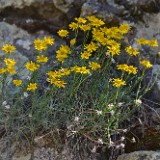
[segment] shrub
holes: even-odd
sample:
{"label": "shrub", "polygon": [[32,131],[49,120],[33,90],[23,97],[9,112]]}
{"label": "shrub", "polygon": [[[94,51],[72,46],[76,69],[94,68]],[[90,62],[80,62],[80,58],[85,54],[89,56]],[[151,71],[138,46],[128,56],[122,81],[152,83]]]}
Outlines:
{"label": "shrub", "polygon": [[[31,133],[33,137],[53,130],[65,130],[68,137],[73,136],[80,135],[99,144],[111,145],[111,136],[124,129],[118,125],[131,115],[142,103],[141,99],[153,86],[157,79],[158,73],[153,81],[146,86],[142,85],[145,75],[152,66],[149,60],[143,58],[140,49],[132,47],[127,40],[127,35],[131,28],[128,24],[122,24],[117,27],[113,27],[107,28],[103,21],[93,16],[89,16],[86,18],[75,18],[75,22],[69,24],[70,31],[65,29],[59,30],[58,34],[62,39],[71,39],[68,45],[61,44],[52,59],[46,56],[47,49],[54,44],[55,39],[51,37],[46,37],[34,40],[34,47],[37,53],[35,61],[28,61],[23,67],[29,71],[29,78],[25,80],[15,74],[18,72],[15,68],[17,60],[9,57],[17,49],[14,45],[6,44],[1,48],[5,55],[3,58],[3,66],[0,70],[1,80],[1,108],[0,110],[1,124],[5,126],[10,130],[26,134]],[[18,88],[18,92],[14,96],[10,105],[7,104],[11,100],[7,92],[8,80],[10,76],[14,77],[12,83]],[[158,47],[158,40],[147,40],[141,37],[135,42],[139,44],[139,48],[143,45],[147,45],[151,47]],[[55,66],[50,62],[56,61]],[[44,74],[44,66],[47,71]],[[79,39],[79,36],[84,37]],[[40,78],[43,81],[39,82]]]}

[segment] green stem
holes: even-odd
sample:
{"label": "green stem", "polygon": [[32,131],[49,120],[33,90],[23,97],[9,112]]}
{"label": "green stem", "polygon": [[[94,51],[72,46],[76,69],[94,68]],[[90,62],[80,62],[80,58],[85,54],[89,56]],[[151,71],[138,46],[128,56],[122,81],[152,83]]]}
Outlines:
{"label": "green stem", "polygon": [[5,95],[6,83],[7,75],[5,73],[2,78],[2,91],[1,100],[2,104],[5,99]]}
{"label": "green stem", "polygon": [[139,96],[139,95],[141,88],[141,84],[144,76],[145,70],[146,69],[144,69],[141,76],[139,78],[139,82],[140,80],[138,87],[138,89],[136,95],[136,100]]}

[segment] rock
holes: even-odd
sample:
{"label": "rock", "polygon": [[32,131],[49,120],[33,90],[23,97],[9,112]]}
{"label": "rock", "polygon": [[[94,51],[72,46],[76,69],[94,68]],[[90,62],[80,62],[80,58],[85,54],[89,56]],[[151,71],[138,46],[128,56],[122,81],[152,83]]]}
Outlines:
{"label": "rock", "polygon": [[17,1],[9,0],[5,1],[7,0],[1,0],[0,3],[0,10],[1,12],[4,8],[8,7],[21,8],[22,8],[26,6],[30,6],[31,4],[36,2],[43,3],[47,0],[15,0]]}
{"label": "rock", "polygon": [[120,14],[121,10],[112,6],[105,2],[96,0],[87,0],[87,2],[86,2],[82,5],[81,12],[81,16],[84,17],[92,15],[94,15],[102,19],[107,23],[112,23],[112,25],[118,25],[119,21],[120,21],[118,17],[115,16],[115,14]]}
{"label": "rock", "polygon": [[13,156],[13,160],[30,160],[31,158],[31,154],[27,154],[26,156],[14,157]]}
{"label": "rock", "polygon": [[117,160],[141,160],[139,159],[148,160],[159,160],[160,158],[160,151],[137,151],[135,152],[134,152],[126,154],[120,155]]}
{"label": "rock", "polygon": [[[31,43],[33,37],[31,36],[25,31],[19,28],[18,28],[14,25],[10,25],[4,22],[0,22],[0,48],[1,48],[3,44],[8,43],[16,46],[17,50],[13,53],[11,53],[10,58],[11,58],[15,59],[17,63],[15,69],[21,69],[17,72],[16,77],[16,78],[20,78],[23,80],[27,79],[29,73],[24,67],[24,65],[28,60],[27,56],[23,55],[24,50],[28,49],[29,51]],[[8,84],[6,90],[7,91],[11,99],[11,97],[15,95],[14,94],[18,92],[18,88],[14,86],[11,82],[12,82],[14,76],[8,76],[7,78]],[[5,53],[1,51],[0,54],[0,56],[5,56]],[[1,61],[0,65],[2,66],[4,65]]]}
{"label": "rock", "polygon": [[136,23],[137,33],[137,37],[143,37],[147,39],[158,39],[160,42],[160,34],[159,30],[160,22],[160,13],[156,14],[145,14],[144,19],[145,24],[141,22],[137,24]]}
{"label": "rock", "polygon": [[[137,32],[134,38],[136,39],[139,38],[151,39],[157,39],[160,45],[160,33],[159,29],[160,23],[160,13],[156,14],[155,13],[149,14],[148,13],[144,15],[144,22],[146,23],[140,22],[139,23],[133,25],[136,29]],[[146,46],[140,47],[138,44],[138,47],[136,41],[133,45],[136,47],[141,48],[141,51],[143,55],[144,59],[148,59],[153,63],[152,72],[145,77],[147,84],[150,80],[152,75],[152,79],[158,72],[159,69],[160,71],[160,55],[156,53],[160,52],[159,51],[159,47],[152,47],[150,48]],[[160,90],[160,78],[158,75],[158,79],[155,85],[147,95],[148,99],[153,100],[151,101],[159,103],[160,101],[160,96],[159,98]]]}
{"label": "rock", "polygon": [[14,25],[9,25],[9,24],[4,22],[0,22],[0,38],[1,44],[0,42],[0,47],[2,47],[2,44],[6,43],[9,42],[7,43],[12,43],[12,44],[16,41],[20,39],[23,39],[29,41],[30,38],[31,40],[31,36],[25,31],[19,28]]}
{"label": "rock", "polygon": [[[79,159],[78,155],[74,155],[72,151],[71,151],[72,149],[68,146],[64,145],[62,150],[59,152],[55,149],[57,148],[52,148],[46,147],[48,148],[41,147],[43,148],[38,148],[38,147],[34,149],[34,151],[32,155],[32,159],[35,160],[74,160]],[[98,160],[94,157],[95,158],[91,158],[90,156],[85,157],[87,156],[83,157],[83,158],[81,156],[80,160],[81,158],[83,159],[84,158],[86,160]],[[58,145],[57,147],[59,147]]]}
{"label": "rock", "polygon": [[74,1],[75,0],[53,0],[53,2],[56,8],[62,11],[62,12],[67,13],[69,10],[71,6]]}
{"label": "rock", "polygon": [[[47,31],[46,33],[45,31],[37,32],[38,33],[34,35],[36,36],[31,35],[26,31],[22,29],[21,29],[15,25],[11,25],[5,22],[0,22],[0,47],[1,49],[4,44],[8,43],[16,46],[16,51],[10,54],[10,58],[11,58],[15,59],[17,63],[15,67],[16,71],[18,68],[18,71],[16,75],[14,75],[8,76],[8,80],[7,78],[8,83],[7,90],[9,90],[9,94],[10,98],[16,94],[20,88],[15,86],[12,82],[13,78],[16,79],[22,79],[24,83],[27,81],[27,78],[29,74],[29,72],[25,67],[25,63],[29,60],[35,61],[36,54],[34,54],[35,52],[35,50],[33,46],[33,40],[37,38],[38,37],[42,38],[45,36],[50,36]],[[50,57],[50,63],[53,63],[53,59],[52,59],[54,55],[53,52],[59,47],[60,43],[60,38],[59,38],[55,36],[55,44],[49,48],[46,54],[46,55]],[[43,71],[42,76],[44,73],[44,79],[42,82],[39,80],[42,84],[43,83],[46,81],[46,76],[45,72],[47,69],[47,65],[42,68]],[[0,56],[4,56],[5,54],[2,50],[0,53]],[[61,39],[61,44],[64,43],[64,44],[66,43],[62,40]],[[0,66],[4,65],[1,60]]]}
{"label": "rock", "polygon": [[31,145],[26,139],[22,138],[21,140],[17,141],[17,138],[16,140],[15,135],[7,135],[2,138],[0,142],[0,160],[75,160],[79,159],[92,160],[98,160],[96,157],[96,156],[89,155],[86,150],[86,155],[80,155],[83,157],[78,157],[78,153],[73,152],[73,148],[71,148],[71,146],[67,144],[63,144],[57,141],[54,145],[53,143],[54,143],[52,138],[50,137],[52,140],[52,146],[39,147],[34,145]]}
{"label": "rock", "polygon": [[[28,59],[27,57],[22,54],[21,53],[18,49],[18,47],[20,47],[24,50],[28,49],[29,50],[32,43],[32,41],[33,37],[31,36],[25,31],[19,28],[18,28],[14,25],[10,25],[4,22],[0,22],[0,48],[1,48],[3,44],[7,43],[15,45],[16,43],[17,50],[13,53],[12,53],[10,57],[13,58],[17,61],[17,66],[18,68],[24,65],[24,64]],[[22,73],[23,77],[23,78],[27,78],[28,74],[29,73],[25,70],[22,70],[22,72],[18,72],[19,77]],[[2,52],[0,54],[3,55],[6,53]]]}
{"label": "rock", "polygon": [[151,0],[144,0],[140,1],[136,0],[114,0],[116,1],[108,0],[107,1],[101,0],[88,0],[84,3],[83,3],[81,11],[81,16],[94,15],[95,15],[100,18],[101,18],[108,23],[108,22],[112,21],[111,26],[116,25],[123,22],[125,20],[129,22],[127,23],[133,22],[137,24],[139,22],[144,22],[144,17],[146,14],[147,13],[158,13],[158,12],[160,9],[158,8],[159,4],[159,2],[154,2]]}
{"label": "rock", "polygon": [[51,3],[49,4],[53,3],[57,9],[61,10],[62,12],[67,13],[69,9],[74,1],[75,0],[50,0],[52,1],[48,0],[15,0],[17,1],[9,0],[1,0],[0,3],[0,10],[1,12],[4,8],[8,7],[19,8],[21,9],[27,6],[30,6],[34,4],[35,6],[36,2],[38,4],[39,2],[42,6],[43,5],[46,3]]}
{"label": "rock", "polygon": [[40,147],[40,148],[45,147],[48,143],[48,142],[43,136],[41,137],[36,137],[34,138],[34,142],[35,146]]}
{"label": "rock", "polygon": [[75,2],[72,0],[43,0],[34,0],[24,1],[20,0],[14,1],[10,0],[8,1],[4,1],[4,3],[0,2],[0,8],[1,14],[0,19],[1,19],[6,22],[11,24],[15,24],[20,27],[32,33],[41,30],[45,30],[53,34],[54,32],[54,34],[61,28],[65,28],[69,21],[70,22],[74,17],[78,17],[80,12],[81,4],[82,3]]}
{"label": "rock", "polygon": [[18,39],[16,43],[19,47],[20,46],[25,49],[28,50],[30,50],[30,47],[32,44],[30,40],[25,40],[19,39],[19,41]]}
{"label": "rock", "polygon": [[152,118],[154,122],[155,123],[159,123],[160,125],[160,108],[156,108],[152,113]]}
{"label": "rock", "polygon": [[[155,103],[160,103],[160,96],[159,98],[160,90],[160,80],[159,75],[152,89],[147,93],[146,98],[153,102],[153,103],[150,104],[153,105],[154,103],[154,108],[157,109],[155,108],[160,106]],[[156,63],[158,64],[154,64],[152,68],[152,72],[149,76],[145,77],[147,81],[148,78],[148,82],[146,83],[150,82],[152,76],[152,83],[154,79],[157,74],[160,73],[160,61],[159,57],[157,57],[157,61]],[[159,121],[158,119],[157,123]],[[153,113],[154,115],[154,112]]]}
{"label": "rock", "polygon": [[136,0],[115,0],[115,4],[116,3],[120,5],[123,5],[127,10],[128,5],[129,6],[133,8],[128,8],[128,10],[132,10],[136,11],[141,10],[144,12],[153,13],[158,13],[160,11],[159,4],[160,2],[159,1],[147,0],[140,0],[142,1]]}
{"label": "rock", "polygon": [[[64,26],[67,20],[68,20],[67,15],[58,9],[57,9],[53,3],[47,2],[44,4],[35,2],[37,3],[31,3],[31,5],[27,6],[23,6],[23,8],[15,8],[15,6],[13,6],[5,8],[1,11],[3,16],[3,21],[4,21],[10,24],[15,24],[19,27],[24,29],[32,33],[41,30],[45,30],[49,32],[55,33],[59,28],[59,26]],[[35,11],[36,9],[36,13]]]}

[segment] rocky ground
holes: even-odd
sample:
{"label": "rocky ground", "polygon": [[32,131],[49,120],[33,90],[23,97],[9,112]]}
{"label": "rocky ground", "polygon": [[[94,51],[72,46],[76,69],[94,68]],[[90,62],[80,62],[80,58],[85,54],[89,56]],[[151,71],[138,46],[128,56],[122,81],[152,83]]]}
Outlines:
{"label": "rocky ground", "polygon": [[[16,59],[20,59],[18,62],[20,66],[29,59],[32,59],[31,54],[33,50],[32,42],[35,38],[47,35],[57,36],[57,32],[59,29],[66,28],[67,26],[75,17],[91,15],[95,15],[100,18],[101,18],[106,22],[108,26],[112,26],[127,22],[132,26],[132,31],[130,35],[131,38],[142,37],[151,39],[156,38],[160,41],[160,0],[80,0],[15,0],[17,1],[9,0],[0,0],[0,47],[7,42],[13,44],[17,47]],[[143,119],[145,126],[140,124],[138,125],[140,129],[139,134],[135,136],[135,132],[130,133],[125,137],[135,138],[135,142],[130,144],[130,140],[126,142],[126,152],[129,152],[137,150],[157,150],[160,148],[160,140],[158,136],[160,132],[160,107],[158,103],[160,102],[160,78],[153,90],[148,94],[149,100],[144,100],[149,106],[147,105],[142,109],[140,119]],[[2,138],[0,144],[0,159],[5,160],[69,160],[73,159],[78,160],[71,152],[71,151],[67,145],[64,146],[60,153],[51,147],[45,147],[45,145],[40,146],[36,146],[31,150],[28,143],[24,141],[22,146],[19,146],[16,140],[13,143],[12,135],[8,135],[7,138]],[[158,152],[134,152],[129,155],[123,155],[118,158],[118,160],[124,159],[129,160],[138,160],[137,156],[141,157],[145,157],[146,160],[156,160],[160,159],[160,153]],[[159,48],[155,50],[148,50],[149,54],[156,57],[151,76],[154,75],[160,67],[160,57],[154,54],[160,50]],[[98,155],[90,153],[91,158],[85,158],[84,160],[104,159]],[[56,47],[60,42],[57,41],[55,46],[49,51],[50,55],[56,48]],[[20,73],[27,77],[28,74],[25,70]],[[147,117],[153,117],[151,120]],[[151,101],[157,102],[153,104]],[[155,137],[153,141],[152,137]],[[147,118],[150,120],[145,120]]]}

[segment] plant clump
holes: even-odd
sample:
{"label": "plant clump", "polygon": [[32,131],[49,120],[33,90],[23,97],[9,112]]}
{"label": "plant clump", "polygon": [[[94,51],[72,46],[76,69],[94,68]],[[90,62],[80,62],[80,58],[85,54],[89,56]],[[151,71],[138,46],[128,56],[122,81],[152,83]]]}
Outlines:
{"label": "plant clump", "polygon": [[[11,58],[10,55],[15,53],[16,47],[9,44],[4,44],[2,48],[2,52],[6,53],[3,58],[3,66],[0,70],[1,88],[1,103],[11,101],[6,89],[8,84],[7,79],[8,75],[13,77],[13,85],[18,88],[18,92],[14,96],[13,102],[10,108],[6,108],[3,104],[0,109],[1,125],[8,126],[12,130],[27,134],[30,133],[33,135],[42,134],[50,130],[56,130],[57,128],[61,130],[65,127],[66,135],[70,137],[82,136],[94,142],[103,144],[109,147],[111,144],[112,136],[124,130],[124,128],[120,128],[120,124],[136,110],[142,103],[135,103],[141,101],[142,97],[152,88],[156,80],[158,73],[152,83],[143,88],[143,80],[146,74],[152,66],[151,61],[142,57],[140,47],[146,45],[153,47],[158,47],[158,40],[147,40],[141,37],[134,42],[139,44],[139,48],[135,48],[124,40],[132,27],[127,24],[122,24],[116,27],[106,27],[104,22],[94,16],[89,16],[85,18],[81,17],[77,18],[69,24],[68,29],[62,29],[58,31],[58,35],[64,39],[70,38],[69,44],[61,44],[54,54],[52,59],[46,55],[48,48],[54,44],[56,40],[52,37],[46,37],[34,40],[33,45],[36,51],[35,60],[26,62],[22,67],[29,71],[29,79],[23,79],[17,76],[16,59]],[[44,87],[38,80],[42,75],[42,69],[46,64],[49,66],[45,74],[46,78]],[[57,66],[50,65],[50,61],[56,61]],[[79,35],[83,36],[83,42],[79,43]],[[8,112],[6,116],[6,109]]]}

